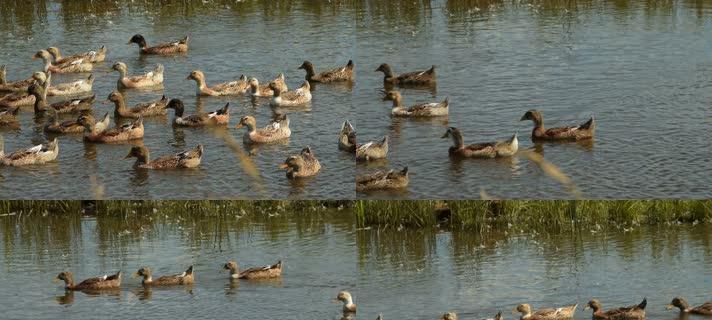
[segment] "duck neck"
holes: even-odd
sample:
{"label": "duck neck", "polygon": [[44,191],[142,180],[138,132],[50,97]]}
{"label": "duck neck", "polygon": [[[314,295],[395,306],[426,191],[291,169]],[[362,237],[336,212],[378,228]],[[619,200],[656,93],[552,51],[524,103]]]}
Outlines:
{"label": "duck neck", "polygon": [[45,112],[48,105],[46,101],[46,99],[43,93],[33,95],[35,96],[34,110],[36,113]]}
{"label": "duck neck", "polygon": [[250,85],[250,90],[251,94],[255,94],[257,93],[259,88],[258,84],[252,83],[248,84]]}
{"label": "duck neck", "polygon": [[199,89],[205,89],[207,86],[206,82],[204,78],[196,78],[195,80]]}
{"label": "duck neck", "polygon": [[[136,154],[136,159],[135,166],[137,166],[144,165],[149,163],[149,153],[147,152],[137,155]],[[151,279],[151,277],[152,276],[148,275],[148,278]],[[144,280],[146,279],[144,276]]]}
{"label": "duck neck", "polygon": [[682,312],[688,312],[690,308],[690,306],[685,300],[681,300],[679,304],[680,305],[676,305],[680,310]]}
{"label": "duck neck", "polygon": [[125,98],[121,97],[114,101],[115,107],[115,112],[120,113],[118,112],[125,110],[126,108]]}
{"label": "duck neck", "polygon": [[66,289],[70,289],[74,287],[74,284],[73,277],[69,275],[65,275],[64,279],[65,287]]}
{"label": "duck neck", "polygon": [[453,146],[458,149],[464,148],[464,139],[461,133],[459,132],[452,132],[451,135],[453,142]]}
{"label": "duck neck", "polygon": [[239,275],[240,271],[238,266],[229,269],[231,277],[237,277]]}
{"label": "duck neck", "polygon": [[272,89],[273,91],[273,95],[275,98],[280,96],[281,94],[281,90],[278,88]]}
{"label": "duck neck", "polygon": [[142,285],[143,284],[149,284],[153,282],[152,275],[148,274],[147,275],[143,275]]}
{"label": "duck neck", "polygon": [[44,65],[43,70],[46,74],[48,72],[52,63],[48,57],[42,57]]}
{"label": "duck neck", "polygon": [[403,99],[399,96],[396,96],[392,101],[392,106],[395,110],[395,108],[400,108],[402,106],[401,103],[401,99]]}
{"label": "duck neck", "polygon": [[306,80],[311,80],[316,74],[314,68],[315,67],[311,64],[307,64],[304,68],[306,72]]}
{"label": "duck neck", "polygon": [[120,75],[120,79],[126,78],[127,76],[127,70],[122,68],[118,68],[120,69],[118,71]]}
{"label": "duck neck", "polygon": [[394,76],[391,68],[389,67],[391,66],[385,66],[382,71],[384,74],[384,80],[388,80],[394,78]]}
{"label": "duck neck", "polygon": [[251,133],[252,133],[256,131],[256,124],[252,123],[253,122],[248,122],[246,125],[248,129],[248,132]]}
{"label": "duck neck", "polygon": [[175,116],[178,118],[182,118],[184,114],[184,107],[181,105],[177,105],[173,107],[175,111]]}

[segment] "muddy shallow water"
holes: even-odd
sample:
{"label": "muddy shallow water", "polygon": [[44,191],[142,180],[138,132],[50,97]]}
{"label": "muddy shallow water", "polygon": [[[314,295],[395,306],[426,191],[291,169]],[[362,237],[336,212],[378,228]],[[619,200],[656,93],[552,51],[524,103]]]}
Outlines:
{"label": "muddy shallow water", "polygon": [[[278,2],[189,1],[163,7],[138,1],[125,5],[95,0],[93,5],[66,1],[4,2],[0,6],[0,64],[8,64],[8,79],[25,78],[42,64],[29,58],[38,49],[57,44],[68,54],[108,45],[108,61],[96,66],[94,91],[101,101],[114,89],[117,73],[106,73],[114,61],[126,62],[132,75],[151,69],[157,62],[166,65],[165,88],[162,92],[129,92],[129,104],[154,99],[163,95],[184,100],[189,114],[198,106],[209,112],[231,101],[232,118],[229,130],[171,129],[171,116],[147,121],[144,142],[154,157],[204,144],[207,152],[199,169],[180,172],[144,172],[131,169],[131,162],[121,160],[129,146],[84,144],[78,135],[61,136],[59,161],[39,168],[0,168],[2,198],[255,198],[476,198],[483,188],[490,196],[512,198],[551,198],[572,197],[566,190],[522,155],[507,159],[454,161],[446,156],[450,141],[439,139],[449,125],[462,129],[466,142],[501,140],[519,131],[521,150],[534,148],[571,177],[585,198],[709,197],[710,162],[704,152],[712,134],[709,129],[710,40],[705,30],[710,28],[710,1],[651,2],[647,1],[452,1],[427,2],[373,1],[345,4]],[[283,111],[291,118],[293,134],[288,143],[251,149],[242,147],[243,130],[233,128],[241,115],[255,115],[259,125],[264,125],[274,112],[265,99],[254,104],[247,98],[195,98],[195,83],[184,79],[194,68],[206,72],[208,84],[234,79],[243,74],[269,80],[282,71],[290,88],[301,84],[304,71],[296,69],[307,58],[319,69],[356,61],[356,82],[351,86],[315,86],[309,109]],[[406,104],[451,98],[450,117],[425,121],[390,118],[389,103],[380,101],[381,74],[373,71],[381,62],[389,62],[398,73],[437,65],[438,91],[402,90]],[[517,120],[530,108],[542,109],[548,126],[578,124],[594,113],[599,124],[595,142],[533,145],[527,138],[533,124]],[[363,165],[337,149],[337,134],[344,119],[354,123],[360,142],[390,136],[391,150],[388,161]],[[407,191],[357,195],[352,179],[356,173],[409,165],[412,180]],[[317,178],[290,183],[277,167],[287,156],[310,144],[324,166]],[[143,33],[151,44],[191,35],[191,48],[188,56],[139,58],[136,47],[125,44],[134,33]],[[46,139],[29,108],[21,112],[22,131],[3,131],[8,152]],[[255,165],[258,177],[248,176],[244,160]],[[112,107],[96,103],[96,113],[102,115]],[[57,76],[54,82],[71,80],[75,76]],[[235,150],[227,146],[233,136],[237,141]]]}
{"label": "muddy shallow water", "polygon": [[[457,311],[462,319],[482,319],[502,310],[506,319],[513,319],[510,310],[519,303],[527,302],[537,306],[557,306],[576,303],[583,304],[594,296],[610,307],[636,303],[648,296],[648,319],[677,319],[677,313],[663,309],[675,295],[682,295],[694,304],[708,301],[712,276],[712,241],[708,225],[689,225],[607,231],[591,225],[578,232],[549,235],[512,228],[480,234],[470,232],[438,230],[357,229],[352,212],[346,210],[327,214],[278,215],[253,217],[149,214],[128,216],[35,215],[0,217],[0,281],[7,290],[0,291],[1,308],[5,319],[26,318],[43,319],[72,317],[76,319],[149,317],[157,319],[191,318],[340,319],[340,306],[330,302],[340,290],[349,290],[360,308],[354,319],[375,319],[380,312],[387,319],[434,319],[445,311]],[[62,270],[71,270],[77,279],[123,270],[125,276],[121,290],[92,296],[81,292],[69,294],[50,280]],[[230,281],[220,267],[229,259],[236,259],[242,267],[262,265],[281,259],[285,266],[282,279],[275,281]],[[196,283],[190,287],[143,289],[138,280],[127,277],[141,266],[151,266],[155,275],[179,273],[191,264],[195,267]],[[590,314],[579,309],[576,319],[590,319]]]}

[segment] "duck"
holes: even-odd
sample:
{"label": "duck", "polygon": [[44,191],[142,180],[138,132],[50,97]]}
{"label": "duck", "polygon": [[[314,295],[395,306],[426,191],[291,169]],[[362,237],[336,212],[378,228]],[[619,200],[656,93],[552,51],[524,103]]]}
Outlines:
{"label": "duck", "polygon": [[281,277],[283,267],[281,259],[276,264],[250,268],[241,272],[236,261],[229,261],[223,265],[223,269],[229,270],[230,274],[230,278],[235,279],[257,280],[262,279],[270,279],[277,278]]}
{"label": "duck", "polygon": [[384,85],[414,86],[435,85],[436,83],[436,77],[435,68],[434,64],[429,70],[418,71],[401,74],[396,76],[393,72],[389,64],[383,62],[375,71],[384,73]]}
{"label": "duck", "polygon": [[88,59],[92,63],[96,63],[105,61],[107,51],[106,47],[102,45],[98,50],[94,51],[94,50],[86,52],[76,54],[69,56],[62,56],[59,47],[50,47],[45,50],[50,53],[54,59],[54,64],[60,64],[68,62],[75,61],[79,59]]}
{"label": "duck", "polygon": [[171,99],[165,107],[167,109],[175,109],[175,115],[173,124],[177,126],[194,127],[198,127],[210,125],[227,125],[229,121],[229,102],[222,108],[206,114],[202,113],[193,115],[183,116],[185,108],[183,102],[179,99]]}
{"label": "duck", "polygon": [[37,145],[29,148],[16,151],[9,154],[4,154],[4,141],[1,135],[0,137],[0,164],[7,166],[19,166],[44,164],[53,161],[57,158],[59,150],[57,137],[50,142]]}
{"label": "duck", "polygon": [[159,100],[137,104],[129,109],[126,105],[125,98],[123,94],[118,91],[113,91],[108,97],[105,103],[109,103],[113,102],[115,106],[115,115],[127,118],[134,118],[154,116],[161,116],[167,114],[166,108],[168,100],[164,94]]}
{"label": "duck", "polygon": [[644,299],[641,303],[637,305],[612,309],[606,311],[602,310],[602,305],[597,299],[593,299],[585,306],[584,310],[591,309],[593,310],[593,319],[602,320],[640,320],[645,319],[645,308],[647,304],[647,299]]}
{"label": "duck", "polygon": [[49,85],[47,89],[47,96],[73,96],[92,92],[93,83],[94,83],[94,74],[90,74],[88,78],[66,83],[62,83],[57,85]]}
{"label": "duck", "polygon": [[263,128],[257,128],[256,123],[256,119],[252,116],[244,116],[236,126],[238,129],[246,126],[248,130],[243,137],[244,141],[248,143],[270,143],[282,140],[291,137],[290,120],[285,116],[283,120],[278,120]]}
{"label": "duck", "polygon": [[356,159],[359,160],[367,161],[386,158],[389,148],[388,140],[388,136],[384,136],[380,142],[372,141],[362,144],[357,145],[355,151]]}
{"label": "duck", "polygon": [[[86,131],[86,127],[89,127],[88,133],[96,135],[106,130],[110,124],[110,117],[108,111],[103,117],[101,121],[97,122],[90,112],[83,112],[75,121],[66,121],[62,123],[55,121],[58,117],[54,116],[45,127],[45,132],[60,133],[70,133],[64,128],[70,129],[72,134],[76,123],[81,129],[79,133]],[[82,123],[80,122],[80,118],[84,118]]]}
{"label": "duck", "polygon": [[102,131],[97,130],[97,127],[93,121],[86,116],[80,116],[77,121],[84,126],[85,130],[84,140],[88,142],[105,143],[125,142],[131,140],[144,138],[144,131],[143,119],[142,116],[130,123],[129,123],[109,129],[107,128]]}
{"label": "duck", "polygon": [[174,42],[164,43],[149,47],[144,37],[140,34],[136,34],[129,40],[127,44],[131,44],[134,43],[138,45],[140,54],[151,55],[169,55],[179,53],[183,53],[187,52],[189,48],[188,44],[189,38],[187,35],[183,38]]}
{"label": "duck", "polygon": [[80,133],[84,132],[84,126],[76,120],[70,120],[59,122],[57,112],[52,109],[52,115],[48,121],[48,122],[43,128],[45,132],[52,133],[64,134],[71,133]]}
{"label": "duck", "polygon": [[356,176],[356,192],[362,192],[375,190],[392,189],[402,189],[407,187],[409,183],[408,168],[407,166],[400,171],[395,171],[392,169],[388,171],[378,171],[373,173]]}
{"label": "duck", "polygon": [[64,281],[66,290],[102,290],[119,288],[121,284],[122,274],[120,270],[115,275],[106,275],[87,279],[77,284],[74,283],[72,273],[68,271],[65,271],[58,274],[58,276],[53,280],[58,281]]}
{"label": "duck", "polygon": [[504,320],[504,319],[503,315],[501,311],[500,311],[492,318],[488,318],[484,320]]}
{"label": "duck", "polygon": [[291,179],[315,176],[321,168],[321,165],[309,146],[307,146],[297,155],[289,156],[280,167],[282,169],[287,169],[286,174],[287,178]]}
{"label": "duck", "polygon": [[183,273],[179,274],[170,275],[159,277],[155,279],[153,278],[152,271],[149,267],[142,267],[132,274],[132,278],[138,277],[142,277],[141,283],[145,286],[153,285],[154,286],[184,285],[189,285],[194,283],[194,273],[193,266],[189,266]]}
{"label": "duck", "polygon": [[207,86],[204,73],[199,70],[193,70],[185,80],[195,80],[197,87],[197,96],[232,96],[245,94],[250,88],[250,86],[245,75],[241,75],[239,79],[229,82],[222,83],[209,87]]}
{"label": "duck", "polygon": [[[48,75],[43,72],[35,72],[32,77],[32,81],[27,87],[23,89],[4,96],[0,98],[0,108],[17,108],[23,106],[35,105],[36,100],[35,95],[23,91],[29,91],[29,87],[33,85],[38,85],[43,88],[49,85]],[[46,93],[46,90],[41,91]]]}
{"label": "duck", "polygon": [[356,133],[351,123],[346,119],[342,124],[341,130],[339,134],[339,140],[338,145],[340,150],[352,153],[355,153],[357,144],[356,141]]}
{"label": "duck", "polygon": [[596,123],[593,115],[589,120],[582,124],[577,126],[559,127],[545,129],[544,124],[543,117],[540,111],[535,109],[530,109],[521,117],[520,121],[530,120],[534,122],[534,128],[532,132],[532,141],[553,141],[570,140],[574,141],[581,140],[590,139],[594,138]]}
{"label": "duck", "polygon": [[522,320],[549,320],[570,319],[574,317],[575,312],[578,305],[577,304],[558,308],[546,308],[533,311],[530,305],[525,303],[526,304],[519,304],[512,312],[518,312],[522,314],[520,318]]}
{"label": "duck", "polygon": [[412,117],[423,117],[446,116],[449,112],[449,98],[446,97],[442,102],[423,103],[407,107],[401,105],[402,97],[399,91],[388,91],[382,100],[387,101],[393,101],[391,113],[395,116]]}
{"label": "duck", "polygon": [[46,100],[46,89],[39,85],[34,84],[29,87],[28,92],[35,97],[34,110],[36,113],[40,113],[50,109],[57,113],[71,113],[91,110],[96,97],[95,95],[78,99],[73,99],[50,104]]}
{"label": "duck", "polygon": [[454,312],[449,312],[444,314],[438,319],[440,320],[458,320],[458,317],[456,313]]}
{"label": "duck", "polygon": [[204,150],[203,145],[198,145],[196,148],[178,153],[161,157],[151,161],[149,157],[149,150],[144,146],[136,146],[132,147],[124,159],[129,159],[133,157],[137,159],[133,167],[144,169],[169,169],[192,168],[198,167],[200,165]]}
{"label": "duck", "polygon": [[666,305],[666,309],[670,310],[676,307],[679,308],[681,313],[686,313],[704,315],[712,315],[712,300],[696,307],[691,307],[685,299],[681,297],[675,297],[670,304]]}
{"label": "duck", "polygon": [[336,82],[352,81],[354,76],[354,64],[352,60],[349,60],[345,66],[333,68],[322,72],[317,74],[315,70],[314,65],[310,62],[305,60],[298,68],[306,71],[305,80],[315,82],[325,83]]}
{"label": "duck", "polygon": [[0,65],[0,92],[25,92],[29,86],[36,81],[35,76],[33,75],[25,79],[12,82],[7,81],[7,70],[5,65]]}
{"label": "duck", "polygon": [[17,108],[10,108],[3,111],[0,111],[0,128],[5,127],[19,127],[19,122],[17,118],[20,109],[19,107]]}
{"label": "duck", "polygon": [[[274,95],[274,91],[269,87],[269,82],[268,84],[260,85],[259,81],[253,77],[248,80],[249,90],[251,96],[256,97],[270,97]],[[281,72],[272,82],[276,84],[280,88],[281,92],[287,92],[288,88],[285,81],[284,75]]]}
{"label": "duck", "polygon": [[162,86],[164,79],[164,68],[162,64],[157,64],[153,70],[142,75],[128,77],[128,68],[126,64],[122,62],[117,62],[112,67],[112,69],[120,73],[120,77],[117,81],[117,89],[120,90],[135,88],[152,88]]}
{"label": "duck", "polygon": [[487,142],[465,145],[463,136],[459,129],[451,126],[441,138],[445,139],[449,137],[453,139],[453,145],[449,148],[448,152],[450,156],[454,156],[470,158],[486,158],[505,157],[514,155],[518,150],[518,134],[516,133],[508,140],[501,141]]}
{"label": "duck", "polygon": [[347,291],[340,291],[334,301],[343,303],[343,305],[342,309],[343,313],[354,313],[357,311],[357,307],[355,303],[353,302],[353,298],[351,294]]}
{"label": "duck", "polygon": [[39,50],[33,57],[33,59],[42,59],[44,63],[43,72],[62,73],[87,73],[93,71],[93,65],[89,58],[81,58],[69,61],[63,63],[53,64],[52,62],[54,58],[47,50]]}
{"label": "duck", "polygon": [[273,97],[270,104],[275,107],[294,107],[303,106],[309,103],[312,98],[309,81],[304,81],[302,86],[292,91],[282,91],[280,85],[275,82],[270,83],[269,87],[273,92]]}

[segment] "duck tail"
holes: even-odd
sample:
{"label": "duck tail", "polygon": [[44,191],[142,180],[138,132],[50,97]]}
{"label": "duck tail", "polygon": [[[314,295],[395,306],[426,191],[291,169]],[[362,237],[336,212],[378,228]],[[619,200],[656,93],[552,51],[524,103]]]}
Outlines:
{"label": "duck tail", "polygon": [[636,307],[643,310],[646,308],[647,304],[647,298],[648,297],[644,298],[642,302]]}
{"label": "duck tail", "polygon": [[341,133],[346,134],[350,133],[355,131],[351,123],[347,120],[345,120],[342,125],[341,129]]}
{"label": "duck tail", "polygon": [[433,65],[432,64],[431,68],[426,71],[426,73],[430,74],[434,74],[435,72],[435,67],[437,66]]}
{"label": "duck tail", "polygon": [[282,262],[283,261],[279,260],[278,261],[274,266],[275,268],[280,269],[282,268]]}
{"label": "duck tail", "polygon": [[354,66],[354,64],[352,60],[351,61],[350,59],[346,65],[347,68],[353,70]]}
{"label": "duck tail", "polygon": [[277,80],[281,80],[284,81],[285,79],[285,77],[283,73],[279,73],[276,78]]}
{"label": "duck tail", "polygon": [[595,119],[593,115],[592,115],[590,119],[586,122],[581,125],[580,124],[580,129],[591,129],[595,128]]}
{"label": "duck tail", "polygon": [[384,148],[388,148],[388,136],[386,136],[388,135],[384,136],[381,142],[381,144]]}
{"label": "duck tail", "polygon": [[193,267],[192,265],[188,267],[188,268],[185,272],[186,275],[192,275],[193,273]]}
{"label": "duck tail", "polygon": [[184,38],[179,41],[179,43],[184,44],[188,44],[189,38],[189,37],[187,34]]}
{"label": "duck tail", "polygon": [[239,78],[239,80],[244,81],[248,81],[248,78],[245,76],[247,75],[241,74]]}
{"label": "duck tail", "polygon": [[157,64],[155,68],[154,69],[154,73],[157,75],[162,75],[164,71],[164,66],[161,64]]}
{"label": "duck tail", "polygon": [[134,123],[134,127],[138,127],[143,126],[143,118],[141,115]]}
{"label": "duck tail", "polygon": [[119,270],[116,274],[112,275],[107,277],[106,280],[120,280],[122,275],[122,271]]}
{"label": "duck tail", "polygon": [[406,176],[408,173],[408,166],[406,166],[400,171],[401,175]]}
{"label": "duck tail", "polygon": [[162,97],[160,101],[167,101],[168,100],[165,94],[163,95],[162,96]]}
{"label": "duck tail", "polygon": [[93,84],[93,83],[95,79],[93,72],[92,74],[90,74],[86,81],[89,84]]}
{"label": "duck tail", "polygon": [[[198,144],[196,148],[196,152],[198,153],[198,156],[202,158],[202,157],[204,153],[204,146],[202,144]],[[192,270],[192,265],[191,268]]]}
{"label": "duck tail", "polygon": [[96,94],[93,94],[93,95],[85,99],[85,102],[88,103],[92,103],[94,102],[96,98]]}
{"label": "duck tail", "polygon": [[229,113],[229,104],[231,103],[227,102],[223,108],[221,109],[220,110],[219,114],[225,114],[225,115]]}
{"label": "duck tail", "polygon": [[14,108],[10,113],[14,116],[17,116],[19,113],[20,109],[19,105],[18,107]]}
{"label": "duck tail", "polygon": [[102,45],[99,50],[98,53],[98,54],[102,54],[106,53],[106,49],[107,50],[105,45]]}
{"label": "duck tail", "polygon": [[445,107],[449,107],[449,97],[446,97],[444,101],[442,103],[444,108]]}

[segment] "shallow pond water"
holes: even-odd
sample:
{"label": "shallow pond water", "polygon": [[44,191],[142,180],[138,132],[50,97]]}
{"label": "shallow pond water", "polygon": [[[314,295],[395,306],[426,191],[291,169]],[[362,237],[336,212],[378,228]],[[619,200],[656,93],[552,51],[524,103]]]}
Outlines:
{"label": "shallow pond water", "polygon": [[[654,228],[638,227],[627,231],[585,226],[578,232],[550,234],[519,230],[515,227],[481,234],[471,232],[430,229],[356,229],[353,214],[348,210],[319,214],[268,214],[239,218],[233,215],[156,214],[83,216],[79,214],[36,214],[0,217],[0,282],[7,289],[0,291],[1,308],[4,319],[29,318],[36,319],[150,318],[158,319],[189,318],[341,319],[340,306],[330,302],[340,290],[349,290],[360,308],[354,319],[375,319],[380,312],[387,319],[435,319],[445,311],[457,311],[462,319],[482,319],[502,310],[506,319],[513,319],[509,311],[519,303],[528,302],[537,307],[584,303],[595,296],[609,307],[633,304],[648,296],[648,319],[677,319],[677,313],[663,308],[675,295],[682,295],[694,304],[709,300],[712,275],[712,238],[708,225],[674,225]],[[77,279],[123,271],[125,275],[121,290],[95,295],[78,292],[66,294],[61,285],[50,280],[63,270],[71,270]],[[263,265],[281,259],[285,267],[280,281],[231,281],[220,268],[228,259],[236,259],[242,267]],[[138,280],[127,277],[141,266],[151,266],[156,275],[179,273],[194,264],[196,283],[190,287],[143,289]],[[578,310],[576,319],[590,319],[590,313]]]}
{"label": "shallow pond water", "polygon": [[[171,129],[170,116],[147,121],[144,143],[154,157],[204,144],[207,152],[199,169],[180,172],[145,172],[133,170],[130,161],[121,160],[129,146],[84,144],[78,135],[60,137],[61,150],[58,162],[34,168],[1,168],[2,198],[338,198],[472,198],[484,190],[491,196],[509,198],[560,198],[573,196],[523,156],[491,161],[451,161],[446,153],[451,142],[440,138],[450,125],[462,129],[466,142],[501,140],[519,131],[521,150],[533,148],[571,177],[586,198],[709,197],[712,163],[708,159],[710,85],[712,62],[709,56],[710,1],[451,1],[424,2],[398,1],[371,1],[342,3],[274,1],[190,1],[162,6],[140,0],[125,4],[108,1],[79,2],[61,1],[4,1],[0,6],[0,64],[7,64],[10,80],[25,78],[42,64],[29,58],[36,50],[57,44],[66,54],[94,49],[105,43],[109,49],[107,62],[96,66],[94,91],[101,101],[115,88],[117,73],[106,73],[114,61],[126,62],[131,73],[145,72],[158,63],[166,65],[165,88],[162,92],[129,92],[129,104],[165,96],[184,99],[189,114],[199,105],[205,111],[215,110],[230,100],[232,118],[229,130]],[[264,80],[283,72],[290,87],[299,86],[305,74],[297,68],[307,58],[319,69],[356,61],[356,82],[351,86],[315,86],[309,109],[283,111],[291,118],[293,135],[287,144],[248,149],[240,142],[244,131],[233,128],[241,115],[254,115],[261,126],[275,113],[264,99],[255,104],[246,98],[195,98],[195,83],[184,79],[194,68],[205,71],[209,85],[247,75]],[[402,90],[406,104],[450,98],[452,104],[449,118],[424,121],[391,118],[389,104],[381,101],[382,75],[374,71],[381,62],[389,62],[397,72],[417,70],[436,64],[439,83],[436,91]],[[547,126],[578,124],[594,114],[599,124],[595,142],[534,145],[527,139],[533,124],[518,120],[530,108],[542,109]],[[363,165],[337,149],[337,134],[344,119],[354,123],[360,142],[390,136],[391,150],[388,161]],[[410,168],[411,182],[406,192],[356,194],[352,177],[373,170],[406,165]],[[277,167],[287,156],[310,144],[324,166],[317,178],[291,183]],[[151,44],[191,35],[191,51],[185,56],[140,58],[135,47],[125,43],[134,33],[143,33]],[[7,151],[26,147],[47,139],[28,108],[21,112],[22,131],[3,131]],[[112,107],[96,103],[95,114],[102,115]],[[57,76],[54,82],[71,80],[75,76]],[[248,174],[251,163],[256,169],[256,176]]]}

